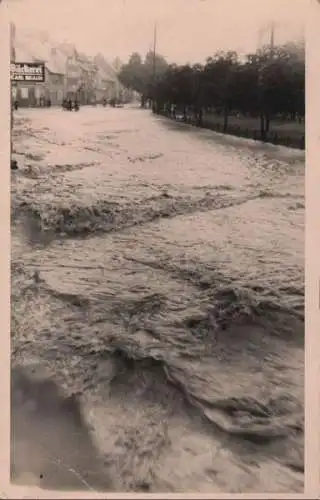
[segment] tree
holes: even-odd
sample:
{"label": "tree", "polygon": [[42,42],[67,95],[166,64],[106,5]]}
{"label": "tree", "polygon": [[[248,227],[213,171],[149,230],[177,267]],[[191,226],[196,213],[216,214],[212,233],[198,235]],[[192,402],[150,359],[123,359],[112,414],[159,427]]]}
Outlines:
{"label": "tree", "polygon": [[153,52],[148,52],[143,62],[141,55],[137,53],[133,53],[130,57],[128,63],[123,65],[119,73],[119,78],[122,84],[128,88],[137,92],[141,95],[141,103],[143,107],[147,99],[152,99],[154,92],[155,82],[153,81],[153,77],[157,78],[167,70],[168,66],[165,60],[161,55],[156,54],[154,59]]}
{"label": "tree", "polygon": [[260,118],[260,130],[262,138],[267,138],[270,128],[270,121],[279,114],[301,119],[305,112],[305,73],[304,46],[292,43],[271,48],[266,46],[240,60],[236,52],[218,52],[207,59],[205,64],[168,65],[162,56],[148,52],[143,62],[140,54],[133,53],[127,64],[123,66],[119,76],[124,84],[141,93],[144,99],[151,99],[156,103],[157,111],[165,113],[173,106],[181,110],[186,121],[188,108],[193,110],[197,124],[201,126],[204,109],[213,109],[224,116],[224,131],[228,130],[228,118],[231,112],[238,112]]}
{"label": "tree", "polygon": [[117,55],[113,61],[112,65],[113,67],[117,74],[118,73],[121,69],[123,65],[123,63],[119,57]]}
{"label": "tree", "polygon": [[259,52],[260,60],[260,92],[261,100],[260,105],[263,123],[261,124],[262,138],[268,135],[270,127],[270,121],[272,117],[278,114],[290,115],[293,120],[297,114],[304,114],[304,98],[305,90],[304,86],[305,72],[305,65],[300,53],[296,53],[293,47],[289,45],[284,45],[271,49],[268,46]]}
{"label": "tree", "polygon": [[203,77],[205,92],[205,101],[208,106],[213,107],[220,113],[222,112],[224,116],[224,131],[227,131],[229,113],[232,107],[232,100],[236,77],[236,73],[238,66],[238,58],[236,53],[231,51],[226,53],[222,52],[218,52],[212,57],[208,58],[204,70],[204,77]]}

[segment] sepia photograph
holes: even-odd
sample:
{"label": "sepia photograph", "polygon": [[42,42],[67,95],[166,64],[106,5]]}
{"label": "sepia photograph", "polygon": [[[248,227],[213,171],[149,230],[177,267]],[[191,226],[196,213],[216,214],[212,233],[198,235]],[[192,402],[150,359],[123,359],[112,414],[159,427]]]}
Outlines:
{"label": "sepia photograph", "polygon": [[10,483],[52,491],[185,494],[280,494],[303,493],[305,472],[305,80],[306,0],[297,0],[75,0],[5,0],[0,8],[6,8],[10,24],[11,202],[11,382]]}

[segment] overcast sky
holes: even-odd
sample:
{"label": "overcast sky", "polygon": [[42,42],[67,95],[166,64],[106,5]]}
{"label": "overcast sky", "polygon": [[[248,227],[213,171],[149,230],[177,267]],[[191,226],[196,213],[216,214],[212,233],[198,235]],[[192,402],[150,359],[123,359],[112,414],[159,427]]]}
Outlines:
{"label": "overcast sky", "polygon": [[[154,21],[158,24],[157,51],[162,54],[171,62],[201,62],[216,51],[229,49],[245,52],[258,48],[259,30],[271,20],[275,21],[275,43],[299,37],[303,31],[304,21],[310,0],[7,0],[9,17],[16,23],[17,29],[46,30],[56,40],[73,42],[78,49],[90,55],[101,52],[110,59],[118,56],[125,61],[134,50],[144,54],[152,47]],[[267,32],[261,40],[267,43]]]}

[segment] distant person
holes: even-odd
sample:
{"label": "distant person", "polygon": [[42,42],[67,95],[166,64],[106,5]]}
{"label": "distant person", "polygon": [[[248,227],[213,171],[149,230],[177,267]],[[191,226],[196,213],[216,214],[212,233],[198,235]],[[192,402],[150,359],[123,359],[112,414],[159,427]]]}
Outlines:
{"label": "distant person", "polygon": [[69,98],[67,102],[68,105],[67,108],[69,111],[72,111],[72,100]]}
{"label": "distant person", "polygon": [[104,108],[107,104],[107,102],[106,98],[103,98],[102,103],[102,104]]}
{"label": "distant person", "polygon": [[17,110],[18,110],[18,102],[16,99],[14,102],[14,109]]}
{"label": "distant person", "polygon": [[17,160],[13,159],[11,159],[11,170],[16,170],[18,169],[18,165]]}
{"label": "distant person", "polygon": [[75,111],[79,111],[79,105],[77,100],[75,100],[74,103],[74,109]]}
{"label": "distant person", "polygon": [[49,97],[47,100],[47,107],[51,107],[51,100]]}

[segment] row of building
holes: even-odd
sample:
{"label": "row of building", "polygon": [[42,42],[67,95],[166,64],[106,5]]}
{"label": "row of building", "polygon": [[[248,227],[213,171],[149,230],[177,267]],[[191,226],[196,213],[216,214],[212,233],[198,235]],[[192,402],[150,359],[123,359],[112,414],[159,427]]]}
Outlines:
{"label": "row of building", "polygon": [[85,54],[78,51],[74,45],[69,43],[63,43],[53,44],[45,34],[39,35],[18,33],[13,23],[11,29],[11,58],[12,62],[28,63],[35,62],[45,63],[45,79],[44,83],[34,82],[19,82],[12,85],[13,99],[18,101],[20,106],[40,106],[47,101],[54,105],[61,105],[64,98],[77,99],[80,104],[100,103],[104,99],[108,100],[113,99],[124,101],[130,100],[130,93],[120,83],[118,79],[116,69],[111,66],[101,53],[93,57],[89,57]]}

